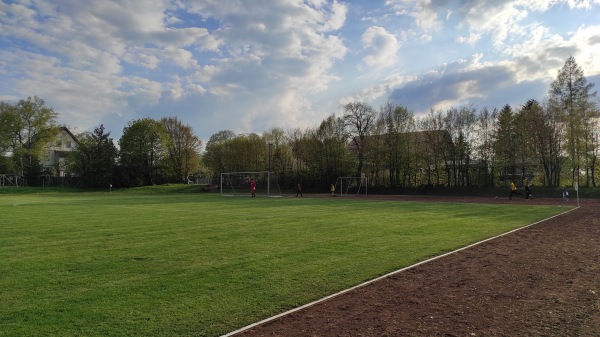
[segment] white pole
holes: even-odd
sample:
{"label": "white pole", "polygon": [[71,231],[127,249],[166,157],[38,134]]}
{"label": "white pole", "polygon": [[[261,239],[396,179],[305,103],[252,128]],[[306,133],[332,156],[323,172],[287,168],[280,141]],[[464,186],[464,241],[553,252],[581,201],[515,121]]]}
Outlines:
{"label": "white pole", "polygon": [[268,167],[267,184],[268,184],[267,189],[267,196],[270,197],[270,182],[271,164],[271,155],[272,143],[268,143]]}

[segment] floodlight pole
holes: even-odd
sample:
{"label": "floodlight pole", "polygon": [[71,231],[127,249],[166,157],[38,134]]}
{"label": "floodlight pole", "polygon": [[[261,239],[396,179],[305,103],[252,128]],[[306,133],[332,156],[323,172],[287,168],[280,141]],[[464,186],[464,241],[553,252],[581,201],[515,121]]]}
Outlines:
{"label": "floodlight pole", "polygon": [[[576,192],[577,203],[577,207],[579,207],[580,206],[579,201],[579,194],[578,192],[579,188],[579,184],[580,183],[576,182],[575,181],[574,188]],[[579,177],[578,178],[579,180]]]}
{"label": "floodlight pole", "polygon": [[270,197],[270,182],[271,164],[271,155],[272,143],[268,143],[268,167],[267,186],[267,196]]}

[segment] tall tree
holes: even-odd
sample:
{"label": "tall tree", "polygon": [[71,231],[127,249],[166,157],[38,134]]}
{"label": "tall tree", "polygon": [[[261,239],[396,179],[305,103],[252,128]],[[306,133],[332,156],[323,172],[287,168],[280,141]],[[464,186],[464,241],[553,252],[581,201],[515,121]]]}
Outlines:
{"label": "tall tree", "polygon": [[[454,146],[450,135],[445,128],[444,122],[445,116],[442,111],[431,109],[427,115],[420,119],[418,123],[421,131],[413,136],[411,141],[413,150],[412,151],[417,154],[419,163],[419,169],[424,168],[428,170],[427,175],[427,184],[433,184],[440,185],[444,184],[450,187],[452,180],[452,167],[451,163],[454,151]],[[413,175],[417,175],[416,169]],[[417,183],[415,178],[414,184]]]}
{"label": "tall tree", "polygon": [[495,108],[491,113],[488,108],[484,107],[478,115],[477,130],[478,135],[477,136],[476,155],[479,160],[479,166],[480,184],[484,186],[494,186],[495,181],[495,152],[493,147],[495,134],[497,116],[498,112]]}
{"label": "tall tree", "polygon": [[14,135],[13,127],[16,123],[17,119],[17,114],[14,112],[15,106],[7,102],[0,102],[0,155],[3,155],[7,152],[11,150],[14,143],[13,135]]}
{"label": "tall tree", "polygon": [[[597,155],[600,145],[598,141],[598,133],[597,135],[600,112],[595,100],[590,99],[586,102],[582,102],[583,120],[583,134],[584,152],[585,182],[586,186],[590,186],[590,182],[594,187],[596,186],[595,177],[595,170],[598,156]],[[597,92],[593,92],[591,96],[595,97]]]}
{"label": "tall tree", "polygon": [[211,135],[207,143],[205,151],[202,158],[204,165],[214,174],[231,171],[225,168],[226,146],[227,141],[235,138],[236,134],[230,130],[223,130]]}
{"label": "tall tree", "polygon": [[539,103],[535,100],[531,99],[524,104],[517,112],[514,116],[515,120],[515,133],[517,146],[515,147],[516,152],[517,162],[521,176],[521,181],[530,180],[534,177],[534,172],[538,171],[538,161],[536,161],[536,136],[544,127],[543,115]]}
{"label": "tall tree", "polygon": [[415,122],[413,113],[406,107],[399,105],[395,106],[388,102],[380,108],[380,123],[384,123],[385,135],[385,142],[387,149],[387,167],[389,171],[391,186],[400,186],[407,183],[406,179],[410,174],[410,168],[415,165],[414,160],[411,159],[410,142],[411,133],[415,128]]}
{"label": "tall tree", "polygon": [[4,102],[0,102],[0,173],[15,173],[15,167],[12,158],[7,155],[12,152],[13,139],[11,129],[11,128],[17,115],[12,110],[14,109],[14,105]]}
{"label": "tall tree", "polygon": [[205,163],[214,173],[229,172],[253,172],[266,171],[268,168],[268,146],[266,141],[258,135],[254,133],[242,135],[238,135],[232,138],[228,138],[233,134],[228,132],[225,133],[221,132],[218,134],[213,135],[207,144],[207,148],[204,157]]}
{"label": "tall tree", "polygon": [[345,112],[343,118],[355,150],[357,155],[357,167],[355,175],[357,176],[361,176],[364,163],[365,149],[365,140],[375,126],[376,116],[374,109],[369,105],[363,102],[354,102],[352,103],[347,103],[344,107]]}
{"label": "tall tree", "polygon": [[187,182],[190,174],[199,167],[200,157],[199,153],[202,142],[193,132],[192,127],[183,123],[176,117],[163,117],[160,121],[167,131],[168,139],[166,146],[166,159],[171,172],[177,182]]}
{"label": "tall tree", "polygon": [[235,138],[226,142],[226,146],[227,162],[227,171],[235,171],[239,172],[244,171],[255,172],[267,170],[267,145],[258,134],[254,133],[239,135]]}
{"label": "tall tree", "polygon": [[166,151],[166,147],[168,140],[168,134],[163,124],[151,118],[145,118],[132,121],[123,129],[123,134],[119,141],[121,162],[128,180],[128,185],[133,186],[150,185],[158,183],[158,176],[161,162],[163,161]]}
{"label": "tall tree", "polygon": [[302,142],[305,134],[300,128],[296,128],[287,132],[287,136],[286,134],[287,141],[290,146],[291,153],[294,163],[292,164],[294,172],[293,174],[297,181],[303,181],[302,172],[305,168],[304,163],[301,159],[302,157]]}
{"label": "tall tree", "polygon": [[475,135],[474,128],[476,121],[476,112],[474,108],[464,107],[459,108],[451,108],[446,111],[444,118],[444,129],[449,132],[454,144],[452,158],[451,156],[452,175],[455,186],[467,186],[471,184],[470,179],[470,169],[472,157],[473,145]]}
{"label": "tall tree", "polygon": [[233,156],[231,159],[231,163],[236,163],[235,171],[250,171],[255,172],[268,170],[269,160],[268,156],[269,148],[266,141],[256,133],[249,133],[251,134],[240,135],[230,144]]}
{"label": "tall tree", "polygon": [[[597,171],[598,161],[600,154],[600,134],[596,132],[591,132],[590,139],[591,146],[589,154],[589,163],[590,171],[588,177],[591,177],[592,186],[597,188],[596,177]],[[596,120],[594,125],[593,123],[592,126],[593,130],[597,130],[600,129],[600,124],[599,126],[600,121]]]}
{"label": "tall tree", "polygon": [[521,109],[520,113],[523,124],[520,128],[523,135],[527,140],[525,142],[525,147],[529,148],[531,159],[536,159],[541,170],[541,183],[546,186],[558,186],[559,182],[561,163],[561,137],[563,125],[558,117],[548,109],[534,100],[529,100]]}
{"label": "tall tree", "polygon": [[90,187],[105,187],[112,183],[113,169],[118,152],[112,138],[110,138],[110,132],[106,133],[103,125],[94,129],[93,133],[86,133],[78,137],[79,142],[72,152],[69,159],[69,166],[71,171],[80,177],[83,184]]}
{"label": "tall tree", "polygon": [[385,180],[387,171],[387,156],[388,154],[385,136],[385,122],[378,116],[373,129],[373,136],[366,138],[366,149],[365,158],[366,160],[365,171],[367,175],[369,184],[373,186],[383,186],[386,182]]}
{"label": "tall tree", "polygon": [[16,105],[3,104],[2,111],[3,126],[2,126],[4,138],[10,141],[9,147],[13,154],[13,159],[19,173],[27,177],[30,182],[36,180],[41,172],[40,159],[47,144],[52,141],[59,131],[55,121],[58,115],[52,108],[46,106],[44,100],[36,96],[19,101]]}
{"label": "tall tree", "polygon": [[593,151],[591,140],[593,140],[591,127],[593,119],[598,118],[598,110],[592,99],[597,93],[592,91],[594,83],[588,83],[582,69],[576,62],[574,57],[570,56],[558,73],[556,80],[551,83],[551,87],[549,92],[550,102],[556,110],[563,110],[563,117],[567,127],[566,133],[567,145],[567,151],[570,159],[571,177],[572,181],[579,183],[580,175],[583,165],[585,171],[589,172],[589,160],[588,151]]}
{"label": "tall tree", "polygon": [[297,137],[292,144],[294,155],[298,156],[296,161],[301,168],[300,173],[303,179],[303,185],[316,187],[325,191],[329,191],[329,184],[335,183],[337,177],[351,175],[354,170],[356,161],[348,150],[347,138],[344,120],[331,114],[315,128],[311,128],[304,131],[297,130],[294,137]]}
{"label": "tall tree", "polygon": [[515,179],[517,172],[517,149],[515,123],[514,113],[510,105],[505,105],[500,111],[498,115],[497,128],[495,143],[495,152],[497,156],[500,170],[501,178],[506,179]]}
{"label": "tall tree", "polygon": [[293,179],[293,166],[294,162],[292,148],[292,144],[290,144],[285,131],[280,128],[273,128],[263,133],[262,137],[269,148],[267,156],[271,156],[269,166],[271,171],[275,173],[279,183],[283,185],[287,184],[289,179]]}

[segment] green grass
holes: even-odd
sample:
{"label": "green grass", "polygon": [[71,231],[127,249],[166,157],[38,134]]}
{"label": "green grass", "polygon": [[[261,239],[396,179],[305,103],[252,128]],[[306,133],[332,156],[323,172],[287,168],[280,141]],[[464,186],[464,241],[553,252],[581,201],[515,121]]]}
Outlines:
{"label": "green grass", "polygon": [[491,205],[343,200],[339,198],[226,198],[211,194],[183,193],[171,194],[129,192],[6,194],[0,196],[0,336],[218,336],[246,325],[419,261],[519,227],[568,209],[560,206]]}

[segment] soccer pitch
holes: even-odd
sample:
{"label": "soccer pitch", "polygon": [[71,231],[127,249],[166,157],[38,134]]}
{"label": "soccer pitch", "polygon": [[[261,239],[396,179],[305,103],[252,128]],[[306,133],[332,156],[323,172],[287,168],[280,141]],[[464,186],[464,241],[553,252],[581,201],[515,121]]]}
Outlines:
{"label": "soccer pitch", "polygon": [[336,198],[225,198],[212,194],[138,194],[116,192],[110,193],[67,193],[0,195],[0,336],[218,336],[273,315],[315,300],[417,262],[517,228],[565,211],[567,207],[551,206],[466,204],[352,200]]}

